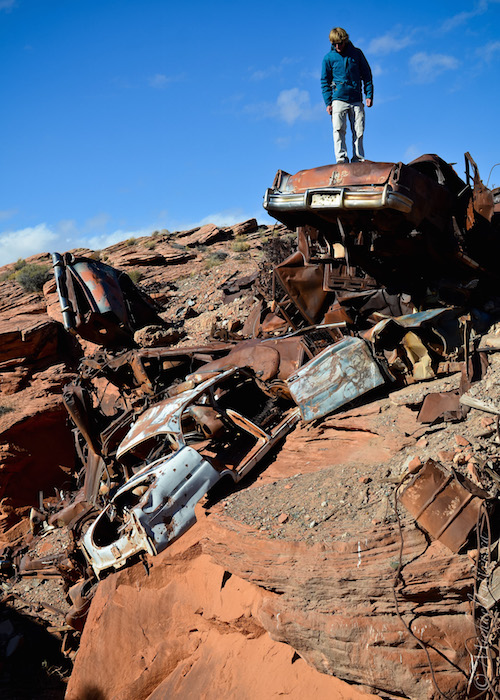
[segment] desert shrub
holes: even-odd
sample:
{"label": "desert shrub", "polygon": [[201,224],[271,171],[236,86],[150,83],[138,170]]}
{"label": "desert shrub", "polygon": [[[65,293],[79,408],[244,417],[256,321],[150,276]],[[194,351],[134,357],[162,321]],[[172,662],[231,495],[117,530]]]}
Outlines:
{"label": "desert shrub", "polygon": [[143,273],[139,270],[131,270],[131,271],[127,273],[129,277],[132,281],[135,285],[136,284],[142,279],[143,275]]}
{"label": "desert shrub", "polygon": [[137,241],[138,240],[134,237],[131,237],[125,241],[125,245],[130,246],[135,245]]}
{"label": "desert shrub", "polygon": [[22,268],[17,271],[15,275],[16,280],[25,291],[30,292],[40,292],[42,289],[44,284],[49,278],[51,269],[49,265],[33,264],[25,264]]}
{"label": "desert shrub", "polygon": [[232,242],[231,247],[231,249],[235,252],[244,252],[248,251],[251,247],[249,243],[241,238],[237,238]]}
{"label": "desert shrub", "polygon": [[210,269],[214,267],[219,264],[220,264],[220,260],[214,256],[210,255],[205,259],[204,264],[205,269]]}
{"label": "desert shrub", "polygon": [[0,405],[0,416],[1,416],[14,410],[12,407],[4,405]]}
{"label": "desert shrub", "polygon": [[102,257],[102,255],[101,250],[96,250],[89,254],[89,258],[96,261],[101,261]]}
{"label": "desert shrub", "polygon": [[27,265],[26,261],[24,259],[20,258],[19,258],[14,265],[14,269],[16,272],[20,270]]}
{"label": "desert shrub", "polygon": [[25,260],[20,257],[14,264],[12,268],[4,272],[0,276],[0,282],[8,280],[15,280],[17,272],[24,268],[27,264]]}
{"label": "desert shrub", "polygon": [[228,253],[224,251],[217,251],[212,253],[205,259],[204,263],[205,269],[209,269],[221,263],[228,257]]}
{"label": "desert shrub", "polygon": [[149,250],[154,250],[156,245],[155,241],[149,240],[144,243],[144,247]]}

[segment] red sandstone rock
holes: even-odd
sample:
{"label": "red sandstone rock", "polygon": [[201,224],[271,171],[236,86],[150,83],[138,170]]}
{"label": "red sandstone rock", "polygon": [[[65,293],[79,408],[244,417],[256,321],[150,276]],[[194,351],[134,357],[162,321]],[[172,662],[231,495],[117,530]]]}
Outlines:
{"label": "red sandstone rock", "polygon": [[455,454],[455,452],[448,451],[444,450],[442,450],[437,453],[437,457],[439,461],[444,462],[452,462],[454,458]]}
{"label": "red sandstone rock", "polygon": [[[394,527],[386,525],[353,533],[328,545],[307,546],[298,542],[267,540],[244,526],[222,515],[207,518],[203,549],[224,569],[267,590],[281,594],[262,598],[258,618],[274,639],[291,644],[304,659],[323,672],[388,693],[402,693],[416,700],[440,697],[431,681],[425,653],[415,642],[397,615],[392,590],[395,572],[391,562],[398,562],[399,539]],[[468,669],[468,655],[464,645],[464,638],[474,635],[469,599],[472,583],[470,559],[453,554],[437,541],[429,546],[424,535],[409,521],[404,523],[403,587],[397,586],[398,605],[406,625],[412,623],[412,631],[437,647],[444,657],[430,650],[431,659],[439,680],[441,691],[456,699],[464,697],[466,678],[457,668]],[[432,602],[424,603],[432,590]],[[339,535],[344,527],[339,523]]]}
{"label": "red sandstone rock", "polygon": [[181,239],[181,243],[189,247],[193,247],[199,245],[209,245],[226,236],[228,236],[213,224],[208,224],[203,226],[190,235]]}
{"label": "red sandstone rock", "polygon": [[258,230],[258,224],[256,219],[253,218],[233,226],[230,229],[234,237],[252,233]]}
{"label": "red sandstone rock", "polygon": [[43,491],[46,496],[54,494],[54,488],[63,487],[74,467],[74,446],[71,432],[67,427],[67,413],[62,404],[60,396],[41,392],[39,396],[33,388],[27,389],[13,397],[9,397],[9,406],[12,410],[0,417],[0,534],[15,522],[18,514],[27,511],[30,507],[39,505],[38,491]]}
{"label": "red sandstone rock", "polygon": [[82,643],[68,687],[66,700],[81,700],[92,695],[110,700],[163,700],[170,697],[203,698],[214,700],[222,698],[264,698],[271,700],[285,696],[298,700],[313,697],[341,700],[375,699],[330,676],[318,672],[304,661],[290,646],[271,639],[259,619],[264,599],[277,597],[216,565],[201,549],[198,542],[206,525],[202,522],[152,562],[149,577],[140,564],[110,576],[99,585],[82,638]]}
{"label": "red sandstone rock", "polygon": [[408,472],[413,473],[414,473],[420,470],[422,466],[422,462],[420,458],[421,457],[415,456],[408,464]]}

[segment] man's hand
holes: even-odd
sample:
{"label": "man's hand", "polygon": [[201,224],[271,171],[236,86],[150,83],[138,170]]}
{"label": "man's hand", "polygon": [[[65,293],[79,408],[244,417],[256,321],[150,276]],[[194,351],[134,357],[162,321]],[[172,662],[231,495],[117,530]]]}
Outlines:
{"label": "man's hand", "polygon": [[367,98],[366,101],[366,107],[368,108],[372,107],[373,102],[372,98]]}
{"label": "man's hand", "polygon": [[330,116],[332,113],[332,106],[331,104],[326,107],[327,114],[328,113]]}

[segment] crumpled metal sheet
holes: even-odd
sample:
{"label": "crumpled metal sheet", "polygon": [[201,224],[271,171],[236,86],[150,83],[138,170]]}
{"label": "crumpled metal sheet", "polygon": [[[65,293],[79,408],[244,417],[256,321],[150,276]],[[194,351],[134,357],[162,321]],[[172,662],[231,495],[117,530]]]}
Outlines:
{"label": "crumpled metal sheet", "polygon": [[[161,458],[137,474],[118,490],[114,497],[83,536],[82,543],[85,555],[97,575],[110,568],[118,569],[125,565],[132,556],[141,552],[147,552],[152,555],[158,554],[174,539],[186,531],[196,520],[194,509],[199,500],[221,478],[221,474],[195,450],[187,445],[174,454]],[[145,492],[139,497],[134,497],[134,492],[143,487]]]}
{"label": "crumpled metal sheet", "polygon": [[488,494],[477,488],[474,484],[457,472],[446,470],[430,458],[419,471],[409,479],[409,483],[401,491],[399,499],[416,520],[419,526],[454,552],[459,552],[467,542],[470,534],[476,525],[480,511]]}
{"label": "crumpled metal sheet", "polygon": [[302,420],[307,421],[319,418],[335,410],[375,388],[386,383],[378,365],[373,357],[366,342],[359,338],[347,337],[326,349],[311,360],[287,381],[290,393],[300,409]]}
{"label": "crumpled metal sheet", "polygon": [[427,395],[424,400],[417,417],[417,420],[422,423],[432,424],[439,419],[451,421],[454,420],[460,420],[464,414],[460,402],[460,392],[456,390],[446,392],[432,393]]}
{"label": "crumpled metal sheet", "polygon": [[62,255],[53,252],[52,257],[56,282],[65,328],[88,340],[106,347],[130,347],[134,345],[133,332],[150,324],[164,326],[165,324],[158,314],[153,301],[135,286],[127,275],[101,262],[83,257],[76,257],[68,253]]}

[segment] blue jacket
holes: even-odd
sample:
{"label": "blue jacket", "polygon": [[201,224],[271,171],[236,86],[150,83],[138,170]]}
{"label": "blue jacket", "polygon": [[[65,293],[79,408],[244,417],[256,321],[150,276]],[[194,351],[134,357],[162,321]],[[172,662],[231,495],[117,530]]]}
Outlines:
{"label": "blue jacket", "polygon": [[327,106],[331,104],[333,100],[341,100],[352,104],[363,101],[362,88],[363,83],[366,97],[373,99],[373,86],[371,69],[362,51],[349,41],[342,53],[338,53],[334,48],[324,57],[322,67],[321,84],[324,101]]}

